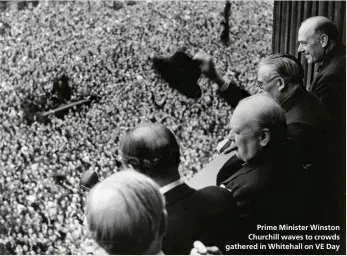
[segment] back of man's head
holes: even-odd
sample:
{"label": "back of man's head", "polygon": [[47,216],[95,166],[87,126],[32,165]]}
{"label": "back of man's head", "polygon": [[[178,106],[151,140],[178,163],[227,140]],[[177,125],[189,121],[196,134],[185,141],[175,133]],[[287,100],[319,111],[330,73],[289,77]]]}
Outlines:
{"label": "back of man's head", "polygon": [[155,179],[167,178],[173,175],[178,175],[178,168],[180,161],[180,152],[178,143],[173,133],[166,127],[160,124],[146,123],[137,126],[126,134],[121,145],[121,154],[123,163],[127,166],[131,166],[136,170],[141,172]]}
{"label": "back of man's head", "polygon": [[88,195],[86,206],[86,215],[88,228],[96,242],[109,254],[155,254],[161,251],[161,242],[162,236],[166,228],[166,214],[164,198],[159,190],[159,186],[152,180],[148,177],[133,170],[124,170],[110,176],[96,185]]}
{"label": "back of man's head", "polygon": [[281,144],[285,141],[286,137],[287,128],[285,112],[277,102],[269,96],[262,93],[260,94],[253,95],[242,100],[235,109],[233,115],[237,115],[244,118],[249,122],[251,126],[257,129],[268,129],[270,133],[270,140],[269,145],[277,145]]}
{"label": "back of man's head", "polygon": [[300,84],[301,86],[303,83],[304,75],[304,71],[303,67],[299,61],[293,56],[288,54],[278,53],[279,54],[274,54],[267,57],[261,61],[260,65],[268,65],[273,67],[275,72],[277,72],[279,76],[283,78],[288,83]]}
{"label": "back of man's head", "polygon": [[316,36],[321,36],[319,35],[325,34],[328,36],[329,40],[333,41],[335,43],[339,41],[339,32],[337,26],[331,20],[324,16],[315,16],[307,19],[302,22],[302,26],[306,26],[309,30],[310,28]]}

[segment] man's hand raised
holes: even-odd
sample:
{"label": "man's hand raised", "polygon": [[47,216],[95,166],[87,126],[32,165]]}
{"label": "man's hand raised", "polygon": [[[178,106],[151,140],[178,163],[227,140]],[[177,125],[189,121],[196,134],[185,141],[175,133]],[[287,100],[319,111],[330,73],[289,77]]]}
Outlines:
{"label": "man's hand raised", "polygon": [[217,72],[215,68],[215,64],[213,62],[212,56],[202,51],[199,51],[193,58],[193,60],[195,60],[199,62],[200,64],[199,66],[201,71],[204,75],[210,79],[215,82],[218,77],[218,76]]}

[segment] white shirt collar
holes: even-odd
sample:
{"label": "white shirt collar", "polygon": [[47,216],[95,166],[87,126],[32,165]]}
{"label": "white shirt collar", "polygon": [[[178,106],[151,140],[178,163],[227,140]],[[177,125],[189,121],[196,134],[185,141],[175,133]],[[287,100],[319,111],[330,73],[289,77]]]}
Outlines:
{"label": "white shirt collar", "polygon": [[180,185],[184,183],[181,179],[179,179],[166,185],[160,188],[160,192],[164,195],[167,192]]}

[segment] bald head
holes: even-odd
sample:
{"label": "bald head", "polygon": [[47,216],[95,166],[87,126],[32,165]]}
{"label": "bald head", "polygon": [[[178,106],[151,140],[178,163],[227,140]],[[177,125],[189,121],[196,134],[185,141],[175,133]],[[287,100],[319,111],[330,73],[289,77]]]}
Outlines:
{"label": "bald head", "polygon": [[307,19],[303,22],[302,23],[300,29],[311,30],[314,35],[319,36],[323,34],[326,34],[329,38],[331,40],[335,42],[337,42],[338,41],[339,33],[336,25],[329,19],[323,16],[315,16]]}
{"label": "bald head", "polygon": [[160,178],[166,178],[172,175],[178,175],[178,166],[180,162],[180,152],[178,143],[173,133],[166,127],[160,124],[145,123],[137,126],[132,130],[126,134],[121,145],[121,153],[123,162],[126,166],[130,166],[130,165],[138,171],[143,173],[155,179]]}
{"label": "bald head", "polygon": [[[246,122],[253,127],[257,127],[262,128],[267,127],[272,131],[276,129],[282,130],[282,133],[285,134],[286,125],[285,112],[281,107],[274,99],[269,96],[265,94],[257,94],[246,98],[241,101],[234,111],[233,116],[237,117]],[[272,127],[275,125],[277,127]]]}
{"label": "bald head", "polygon": [[285,112],[276,101],[269,96],[264,94],[256,94],[241,101],[235,109],[230,122],[230,126],[234,136],[234,140],[236,148],[236,153],[237,157],[246,162],[250,162],[261,155],[266,149],[271,148],[275,150],[286,138],[286,125]]}
{"label": "bald head", "polygon": [[153,254],[158,253],[155,251],[148,251],[154,241],[161,236],[165,228],[166,214],[164,200],[157,184],[149,178],[137,172],[130,170],[125,170],[114,174],[97,184],[88,195],[86,206],[86,214],[88,227],[93,237],[103,249],[104,249],[110,254]]}
{"label": "bald head", "polygon": [[323,16],[315,16],[307,19],[302,23],[299,29],[298,35],[298,39],[299,45],[298,52],[304,53],[305,56],[309,63],[314,63],[321,62],[328,51],[330,51],[339,41],[339,35],[337,27],[332,21],[327,18]]}

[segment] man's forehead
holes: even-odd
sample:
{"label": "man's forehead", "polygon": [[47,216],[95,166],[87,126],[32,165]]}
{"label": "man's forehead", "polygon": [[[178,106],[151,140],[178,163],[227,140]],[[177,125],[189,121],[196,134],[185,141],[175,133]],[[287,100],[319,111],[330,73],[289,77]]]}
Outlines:
{"label": "man's forehead", "polygon": [[306,22],[308,23],[303,23],[300,27],[298,33],[298,41],[305,41],[312,37],[314,34],[314,24],[311,22]]}
{"label": "man's forehead", "polygon": [[229,123],[229,128],[233,130],[236,130],[241,128],[242,126],[242,124],[236,122],[235,119],[232,118]]}
{"label": "man's forehead", "polygon": [[243,129],[249,126],[251,121],[250,119],[250,115],[245,112],[247,111],[241,111],[245,109],[243,109],[240,111],[237,110],[239,109],[235,109],[234,113],[231,118],[229,125],[231,129]]}

